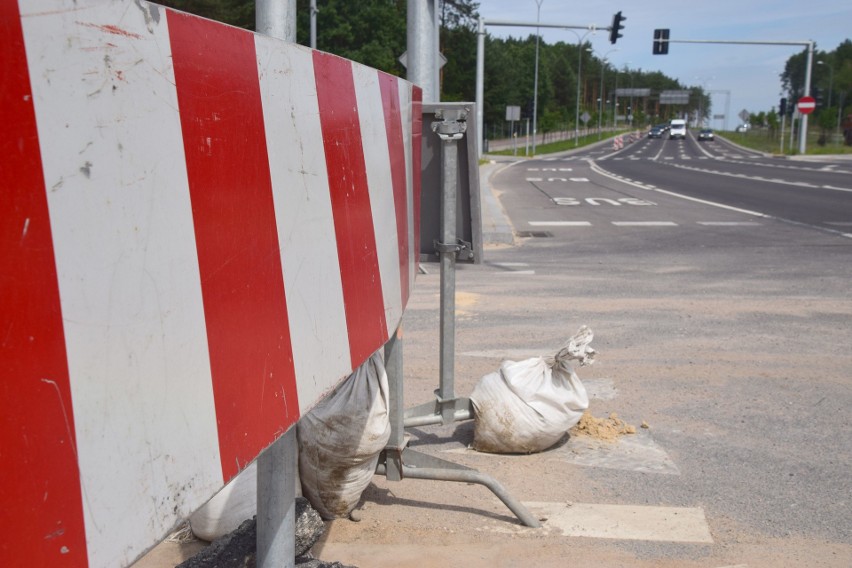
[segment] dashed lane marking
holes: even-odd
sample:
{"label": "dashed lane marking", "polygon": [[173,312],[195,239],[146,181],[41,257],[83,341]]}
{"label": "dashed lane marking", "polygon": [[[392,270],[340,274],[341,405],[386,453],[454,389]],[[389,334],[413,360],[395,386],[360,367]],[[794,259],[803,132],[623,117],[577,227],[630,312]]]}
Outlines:
{"label": "dashed lane marking", "polygon": [[581,227],[591,226],[591,222],[585,221],[530,221],[529,226],[548,227]]}
{"label": "dashed lane marking", "polygon": [[[678,222],[668,221],[612,221],[611,224],[620,227],[668,227],[679,226]],[[538,227],[589,227],[593,226],[592,222],[586,221],[529,221],[528,225]],[[696,221],[696,224],[703,226],[732,227],[759,227],[764,225],[754,221]],[[838,226],[852,226],[852,222],[826,222],[827,225]]]}
{"label": "dashed lane marking", "polygon": [[494,273],[500,275],[535,275],[535,270],[510,270],[506,271],[501,271]]}
{"label": "dashed lane marking", "polygon": [[763,224],[756,222],[731,222],[715,221],[711,221],[703,222],[699,221],[698,224],[705,226],[760,226]]}
{"label": "dashed lane marking", "polygon": [[499,263],[488,263],[493,266],[504,269],[496,272],[496,274],[526,275],[534,275],[536,270],[529,269],[523,270],[522,268],[528,267],[529,263],[515,262],[505,262]]}
{"label": "dashed lane marking", "polygon": [[666,221],[613,221],[612,224],[616,226],[625,227],[649,227],[672,226],[678,226],[678,224],[674,222]]}

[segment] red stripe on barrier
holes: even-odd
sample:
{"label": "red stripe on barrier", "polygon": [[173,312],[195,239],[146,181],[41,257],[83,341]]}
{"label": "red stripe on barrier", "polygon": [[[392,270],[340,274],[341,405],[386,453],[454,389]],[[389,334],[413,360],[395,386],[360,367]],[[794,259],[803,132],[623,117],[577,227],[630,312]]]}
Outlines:
{"label": "red stripe on barrier", "polygon": [[415,255],[419,255],[414,259],[419,260],[420,249],[421,185],[421,168],[422,120],[422,89],[416,86],[412,86],[412,161],[413,183],[413,201],[414,237],[415,241],[414,250]]}
{"label": "red stripe on barrier", "polygon": [[352,368],[357,367],[388,339],[383,297],[358,111],[351,62],[329,54],[314,52],[313,56],[321,124],[342,283],[345,313],[348,328]]}
{"label": "red stripe on barrier", "polygon": [[398,85],[398,78],[384,73],[379,73],[378,77],[382,98],[389,153],[391,175],[393,190],[398,243],[401,296],[401,305],[404,310],[409,296],[409,241],[408,212],[408,196],[406,179],[405,148],[403,141]]}
{"label": "red stripe on barrier", "polygon": [[0,483],[0,525],[4,534],[0,540],[0,566],[35,566],[86,567],[88,562],[68,365],[56,267],[33,100],[20,17],[17,2],[0,2],[0,19],[3,23],[0,39],[0,125],[0,244],[0,461],[3,465]]}
{"label": "red stripe on barrier", "polygon": [[229,480],[299,418],[299,412],[284,286],[277,232],[253,35],[168,10],[168,16],[195,231],[210,356],[223,475]]}

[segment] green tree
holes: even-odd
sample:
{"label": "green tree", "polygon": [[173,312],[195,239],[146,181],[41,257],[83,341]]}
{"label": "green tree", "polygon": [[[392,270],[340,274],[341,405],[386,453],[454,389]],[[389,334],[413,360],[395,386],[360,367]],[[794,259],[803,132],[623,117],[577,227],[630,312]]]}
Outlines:
{"label": "green tree", "polygon": [[[374,0],[359,2],[352,2],[348,0],[319,0],[318,4],[317,21],[317,48],[399,76],[405,73],[398,59],[406,49],[406,3],[402,0]],[[310,42],[310,0],[297,0],[297,42],[307,46]]]}
{"label": "green tree", "polygon": [[251,0],[157,0],[157,3],[162,5],[210,19],[251,30],[255,30],[255,2]]}

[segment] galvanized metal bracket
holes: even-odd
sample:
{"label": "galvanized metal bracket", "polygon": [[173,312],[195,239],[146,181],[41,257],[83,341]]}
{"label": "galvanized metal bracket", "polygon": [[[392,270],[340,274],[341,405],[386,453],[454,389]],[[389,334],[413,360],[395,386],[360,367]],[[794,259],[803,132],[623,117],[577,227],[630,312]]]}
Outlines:
{"label": "galvanized metal bracket", "polygon": [[435,117],[443,120],[433,122],[431,126],[433,130],[439,137],[443,141],[459,140],[463,137],[467,127],[467,109],[440,109],[435,112]]}
{"label": "galvanized metal bracket", "polygon": [[455,254],[458,259],[466,260],[474,258],[474,254],[471,243],[458,238],[456,243],[442,243],[436,240],[433,243],[435,250],[438,254]]}

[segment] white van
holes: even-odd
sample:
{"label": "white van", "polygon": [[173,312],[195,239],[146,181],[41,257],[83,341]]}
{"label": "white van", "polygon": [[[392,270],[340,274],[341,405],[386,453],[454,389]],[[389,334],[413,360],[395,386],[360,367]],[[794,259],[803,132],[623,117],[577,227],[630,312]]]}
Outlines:
{"label": "white van", "polygon": [[670,123],[669,135],[669,139],[685,139],[686,135],[686,121],[682,119],[673,119]]}

